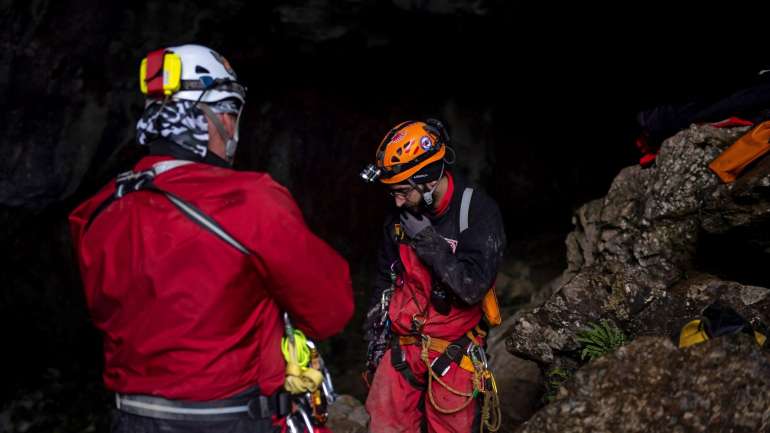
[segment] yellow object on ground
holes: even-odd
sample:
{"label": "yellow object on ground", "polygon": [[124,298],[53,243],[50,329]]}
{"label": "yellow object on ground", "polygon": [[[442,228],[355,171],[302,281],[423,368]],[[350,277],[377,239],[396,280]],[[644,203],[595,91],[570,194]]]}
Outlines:
{"label": "yellow object on ground", "polygon": [[702,325],[702,321],[698,319],[689,322],[681,329],[679,340],[679,348],[683,348],[700,343],[709,339]]}

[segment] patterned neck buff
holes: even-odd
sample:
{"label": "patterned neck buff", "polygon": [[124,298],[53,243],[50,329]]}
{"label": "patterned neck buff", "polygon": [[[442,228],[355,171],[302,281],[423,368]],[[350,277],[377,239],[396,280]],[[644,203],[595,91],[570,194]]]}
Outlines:
{"label": "patterned neck buff", "polygon": [[[147,145],[158,138],[164,138],[203,158],[207,155],[209,137],[207,120],[202,110],[197,107],[193,101],[181,100],[169,100],[164,102],[156,101],[151,101],[146,105],[144,113],[137,123],[136,127],[137,135],[137,140],[140,145]],[[238,114],[240,110],[239,103],[231,99],[211,103],[207,103],[215,113],[221,114],[226,113]]]}

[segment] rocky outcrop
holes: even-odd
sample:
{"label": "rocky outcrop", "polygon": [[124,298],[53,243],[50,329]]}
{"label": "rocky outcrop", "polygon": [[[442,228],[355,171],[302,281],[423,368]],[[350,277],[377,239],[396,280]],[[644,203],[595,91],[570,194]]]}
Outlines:
{"label": "rocky outcrop", "polygon": [[[699,248],[699,239],[709,234],[757,233],[757,227],[770,227],[770,197],[767,186],[770,179],[770,166],[761,164],[733,185],[723,185],[707,167],[708,163],[745,132],[747,128],[719,129],[708,126],[694,126],[665,141],[654,168],[629,167],[619,173],[605,198],[590,202],[578,210],[574,220],[576,228],[567,238],[568,268],[555,295],[541,307],[519,318],[507,343],[510,352],[546,365],[570,361],[578,348],[575,333],[591,322],[603,318],[610,319],[630,334],[649,333],[668,335],[678,330],[679,322],[697,312],[710,301],[723,295],[730,296],[732,284],[715,278],[702,283],[711,288],[711,296],[677,296],[673,286],[697,274],[698,257],[704,254]],[[746,304],[732,298],[733,307],[753,317],[770,318],[766,304]],[[722,262],[731,260],[729,253],[722,253]],[[670,316],[672,310],[678,311],[681,316]],[[670,326],[661,330],[663,322]]]}
{"label": "rocky outcrop", "polygon": [[[556,401],[544,407],[522,428],[521,432],[636,431],[770,431],[770,395],[767,390],[768,357],[751,338],[744,335],[716,339],[682,351],[673,346],[681,327],[714,301],[730,306],[752,323],[770,322],[770,279],[765,271],[770,223],[770,159],[762,160],[731,185],[722,184],[706,166],[748,128],[721,129],[693,125],[665,142],[653,168],[628,167],[618,174],[605,198],[587,203],[576,212],[573,232],[566,238],[568,267],[552,297],[540,307],[519,315],[513,322],[506,344],[511,353],[536,362],[545,370],[558,366],[577,373],[557,392]],[[614,353],[584,366],[576,334],[598,320],[609,320],[634,341]]]}
{"label": "rocky outcrop", "polygon": [[340,395],[337,399],[329,408],[327,426],[333,433],[366,433],[369,421],[369,416],[362,403],[355,398],[349,395]]}
{"label": "rocky outcrop", "polygon": [[761,351],[751,337],[742,335],[718,338],[683,350],[677,348],[665,337],[641,337],[614,353],[590,363],[579,370],[571,381],[559,390],[556,400],[539,412],[521,429],[519,433],[646,432],[705,432],[728,431],[738,433],[770,432],[770,357],[767,352]]}
{"label": "rocky outcrop", "polygon": [[508,257],[501,267],[495,284],[496,292],[504,320],[500,326],[492,329],[487,339],[487,352],[490,367],[495,376],[499,393],[502,421],[499,433],[511,433],[539,408],[544,389],[544,378],[536,363],[510,354],[507,350],[505,342],[518,316],[528,309],[541,305],[550,297],[560,281],[559,274],[563,267],[563,245],[560,238],[547,237],[520,244],[517,256],[526,257],[526,261]]}
{"label": "rocky outcrop", "polygon": [[515,427],[521,424],[532,416],[538,408],[543,391],[543,380],[542,375],[536,363],[512,355],[506,351],[505,342],[509,329],[516,317],[512,316],[508,319],[498,328],[492,330],[489,335],[487,352],[491,369],[494,373],[499,393],[502,421],[499,433],[511,433]]}

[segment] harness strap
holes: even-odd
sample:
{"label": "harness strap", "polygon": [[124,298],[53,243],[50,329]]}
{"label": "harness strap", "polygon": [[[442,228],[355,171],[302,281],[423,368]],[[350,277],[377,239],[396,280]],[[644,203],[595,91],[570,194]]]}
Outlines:
{"label": "harness strap", "polygon": [[291,409],[291,403],[289,394],[285,392],[279,392],[269,397],[260,395],[258,389],[254,388],[248,392],[232,398],[214,401],[202,402],[171,400],[156,396],[142,395],[127,395],[116,393],[115,398],[116,408],[120,411],[136,415],[159,419],[200,421],[205,420],[219,420],[236,419],[246,414],[255,419],[287,416]]}
{"label": "harness strap", "polygon": [[186,90],[200,91],[213,90],[234,92],[243,95],[246,93],[246,87],[239,83],[234,81],[224,81],[214,82],[207,85],[197,79],[195,80],[181,80],[180,87],[180,91],[188,91]]}
{"label": "harness strap", "polygon": [[[480,345],[479,337],[486,337],[486,332],[477,325],[475,328],[469,331],[461,338],[453,342],[438,338],[431,337],[428,342],[428,349],[437,352],[441,353],[430,365],[434,373],[440,377],[446,375],[452,363],[467,371],[472,373],[476,370],[472,360],[467,354],[467,350],[471,344]],[[422,347],[423,341],[419,336],[394,336],[391,351],[391,356],[394,367],[398,370],[409,380],[409,378],[399,367],[407,369],[409,374],[414,376],[405,361],[405,357],[401,348],[396,346],[416,345]],[[397,360],[403,360],[403,365],[396,366]]]}
{"label": "harness strap", "polygon": [[186,216],[201,227],[215,235],[245,255],[256,255],[229,233],[219,224],[215,220],[193,205],[175,194],[160,189],[153,185],[150,185],[144,189],[163,194]]}
{"label": "harness strap", "polygon": [[217,117],[215,112],[207,105],[202,103],[203,104],[198,104],[198,108],[201,109],[209,120],[213,123],[223,141],[226,142],[231,138],[227,132],[224,125],[221,120]]}
{"label": "harness strap", "polygon": [[466,336],[464,336],[459,339],[447,345],[446,349],[439,356],[435,358],[431,364],[431,368],[439,377],[443,377],[449,370],[452,363],[462,366],[462,361],[467,358],[466,365],[470,361],[470,369],[466,368],[467,371],[474,372],[475,370],[472,362],[465,354],[468,348],[471,343],[471,339]]}
{"label": "harness strap", "polygon": [[419,381],[409,367],[406,361],[405,354],[401,348],[398,337],[394,335],[391,341],[391,363],[394,368],[401,373],[408,382],[415,388],[421,391],[425,391],[426,387],[424,382]]}
{"label": "harness strap", "polygon": [[159,162],[155,164],[148,170],[140,172],[127,171],[119,174],[115,181],[116,191],[101,202],[90,216],[84,229],[87,230],[96,218],[103,211],[116,200],[124,196],[126,193],[133,192],[143,189],[147,182],[151,182],[157,175],[181,166],[193,163],[193,161],[181,160],[170,160]]}
{"label": "harness strap", "polygon": [[[464,348],[447,340],[436,338],[431,338],[429,346],[429,350],[442,353],[442,355],[448,351],[453,352]],[[474,372],[474,367],[472,361],[467,355],[462,354],[458,363],[454,357],[450,357],[455,363],[468,372]],[[449,362],[436,363],[440,357],[433,361],[432,367],[438,376],[443,376],[448,372],[449,366]],[[412,345],[419,346],[421,342],[419,338],[412,336],[399,336],[399,342],[401,346]],[[467,348],[467,345],[463,347]]]}
{"label": "harness strap", "polygon": [[459,223],[460,233],[464,232],[469,226],[469,208],[474,189],[467,187],[463,192],[461,200],[460,213],[460,218]]}
{"label": "harness strap", "polygon": [[163,195],[188,218],[203,228],[221,239],[245,255],[250,255],[254,254],[211,217],[195,206],[177,195],[156,186],[153,181],[160,174],[178,167],[192,163],[192,161],[180,160],[170,160],[156,163],[148,170],[140,172],[129,171],[119,174],[116,180],[116,192],[99,204],[91,215],[86,225],[86,231],[98,215],[114,201],[129,193],[139,191],[148,191]]}

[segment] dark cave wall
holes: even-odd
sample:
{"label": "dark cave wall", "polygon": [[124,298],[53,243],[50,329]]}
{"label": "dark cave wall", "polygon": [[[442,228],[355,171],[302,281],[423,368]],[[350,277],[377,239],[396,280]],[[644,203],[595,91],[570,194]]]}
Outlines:
{"label": "dark cave wall", "polygon": [[[205,43],[226,54],[250,88],[239,161],[240,168],[268,170],[300,196],[300,188],[320,178],[300,161],[309,158],[320,171],[354,177],[371,156],[382,135],[393,124],[409,117],[439,116],[448,121],[457,143],[460,166],[474,179],[500,194],[523,185],[522,199],[537,191],[569,188],[576,179],[575,173],[561,171],[565,163],[543,166],[552,150],[537,150],[542,138],[528,131],[554,128],[553,101],[563,89],[527,70],[533,60],[524,45],[521,65],[499,57],[500,50],[492,41],[509,35],[501,24],[513,11],[493,2],[297,2],[253,4],[235,1],[217,3],[187,2],[106,3],[100,2],[5,2],[3,9],[3,59],[0,71],[1,106],[8,126],[0,134],[0,145],[10,151],[0,164],[0,205],[40,209],[61,201],[83,199],[133,159],[133,127],[142,106],[136,75],[138,62],[150,49],[195,41]],[[581,156],[564,145],[559,161]],[[326,176],[324,184],[344,183],[350,179]],[[545,171],[558,185],[536,177]],[[590,191],[589,198],[603,191]]]}
{"label": "dark cave wall", "polygon": [[[100,361],[99,344],[84,307],[66,225],[67,212],[140,157],[142,151],[133,144],[135,123],[144,103],[136,85],[139,60],[151,49],[191,42],[204,43],[226,55],[250,90],[242,127],[237,168],[267,171],[292,191],[310,226],[351,261],[358,300],[362,303],[388,197],[378,187],[361,183],[357,174],[372,158],[379,140],[392,125],[405,119],[436,116],[448,122],[458,154],[457,169],[488,190],[501,206],[513,254],[519,253],[516,242],[546,235],[557,238],[569,231],[571,211],[583,202],[604,195],[618,168],[635,163],[633,116],[636,109],[664,97],[684,97],[715,76],[731,77],[728,62],[714,62],[702,79],[687,76],[703,64],[703,48],[669,44],[662,58],[654,53],[660,40],[642,32],[625,50],[610,50],[605,35],[624,27],[621,23],[601,34],[586,33],[592,25],[551,15],[533,32],[531,13],[508,1],[402,1],[371,0],[255,2],[237,1],[169,1],[129,2],[0,0],[0,107],[5,125],[0,130],[0,252],[5,259],[0,267],[0,337],[16,354],[4,357],[3,399],[24,386],[32,386],[46,367],[61,366],[91,374]],[[354,321],[347,335],[331,343],[340,359],[362,357]],[[692,66],[661,69],[686,49]],[[655,37],[664,40],[668,35],[665,25]]]}
{"label": "dark cave wall", "polygon": [[[767,61],[747,57],[739,69],[731,64],[756,45],[732,46],[727,57],[708,44],[724,36],[698,35],[675,17],[659,17],[655,32],[642,32],[651,28],[620,21],[572,19],[569,8],[563,10],[565,17],[552,16],[501,1],[446,1],[325,0],[270,2],[220,1],[215,4],[201,1],[140,2],[46,1],[17,2],[5,0],[1,4],[0,104],[6,123],[0,134],[0,146],[7,151],[0,165],[0,206],[42,209],[52,204],[84,198],[132,160],[133,127],[143,104],[137,88],[137,63],[150,49],[190,42],[205,43],[226,55],[250,89],[239,160],[240,168],[268,170],[304,199],[302,188],[321,179],[300,160],[314,158],[312,165],[322,172],[355,177],[388,127],[407,118],[437,116],[447,120],[455,137],[461,169],[492,192],[504,207],[512,203],[521,210],[510,215],[534,215],[522,223],[540,223],[544,214],[557,213],[546,225],[565,220],[574,206],[603,194],[618,168],[633,162],[634,114],[641,107],[684,99],[694,94],[735,88]],[[325,184],[346,183],[350,178],[324,176]],[[353,199],[366,200],[364,192],[351,185]],[[625,43],[613,49],[609,45],[610,34]]]}

